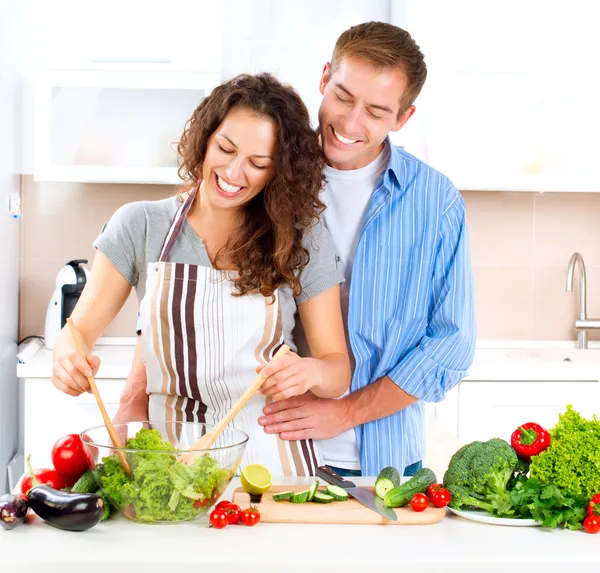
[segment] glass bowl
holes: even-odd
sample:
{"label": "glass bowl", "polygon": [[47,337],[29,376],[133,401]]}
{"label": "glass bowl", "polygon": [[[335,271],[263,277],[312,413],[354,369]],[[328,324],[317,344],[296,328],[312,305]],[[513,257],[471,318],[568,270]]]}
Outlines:
{"label": "glass bowl", "polygon": [[[191,445],[213,427],[202,423],[180,422],[149,422],[118,423],[114,426],[123,448],[115,448],[105,426],[92,427],[81,433],[88,464],[100,489],[97,493],[104,496],[127,519],[141,523],[168,523],[187,522],[205,515],[227,488],[239,466],[248,441],[248,435],[239,430],[228,428],[220,435],[211,448],[204,450],[193,450]],[[117,450],[123,453],[131,470],[131,476],[126,473],[121,463]],[[179,456],[188,452],[194,454],[190,465],[185,465]]]}

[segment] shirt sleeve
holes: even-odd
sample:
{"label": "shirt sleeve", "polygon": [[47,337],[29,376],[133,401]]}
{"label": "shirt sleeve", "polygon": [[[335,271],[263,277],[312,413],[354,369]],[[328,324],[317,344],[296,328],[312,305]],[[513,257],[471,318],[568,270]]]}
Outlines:
{"label": "shirt sleeve", "polygon": [[438,402],[443,400],[447,392],[465,377],[474,357],[476,336],[476,324],[474,290],[465,208],[459,193],[455,190],[453,202],[445,211],[442,217],[439,244],[434,265],[433,288],[433,308],[429,317],[426,335],[387,373],[388,377],[407,393],[428,402]]}
{"label": "shirt sleeve", "polygon": [[116,211],[94,242],[94,247],[103,253],[134,288],[139,280],[139,270],[145,263],[146,223],[145,211],[143,202],[137,202],[124,205]]}
{"label": "shirt sleeve", "polygon": [[321,222],[317,222],[314,226],[307,230],[303,238],[303,245],[308,250],[310,259],[307,265],[301,271],[299,275],[302,291],[300,295],[295,298],[296,304],[301,304],[324,292],[333,286],[345,282],[341,262],[327,228]]}

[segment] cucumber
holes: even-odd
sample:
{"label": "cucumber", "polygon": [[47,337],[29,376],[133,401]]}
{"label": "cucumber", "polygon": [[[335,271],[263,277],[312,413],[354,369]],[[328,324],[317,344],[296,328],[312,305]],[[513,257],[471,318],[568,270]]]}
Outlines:
{"label": "cucumber", "polygon": [[72,492],[81,493],[95,493],[99,488],[98,484],[91,470],[87,470],[76,482],[71,489]]}
{"label": "cucumber", "polygon": [[415,473],[408,481],[394,488],[387,493],[384,499],[384,505],[391,508],[402,507],[408,504],[412,498],[417,493],[424,493],[429,485],[437,483],[437,479],[433,471],[428,468],[422,468]]}
{"label": "cucumber", "polygon": [[328,495],[337,501],[346,501],[348,498],[348,493],[342,488],[338,486],[332,485],[328,485],[326,489]]}
{"label": "cucumber", "polygon": [[309,498],[310,492],[310,490],[306,490],[293,494],[293,496],[289,499],[293,503],[298,503],[298,504],[307,502]]}
{"label": "cucumber", "polygon": [[394,467],[388,466],[381,470],[375,482],[375,486],[374,487],[375,493],[379,498],[384,499],[387,493],[401,484],[401,479],[400,472]]}
{"label": "cucumber", "polygon": [[273,500],[277,502],[279,501],[288,500],[293,497],[294,493],[293,491],[285,491],[279,493],[273,494]]}
{"label": "cucumber", "polygon": [[310,486],[309,491],[309,496],[308,501],[312,501],[318,489],[319,485],[319,481],[317,480]]}
{"label": "cucumber", "polygon": [[322,491],[317,491],[319,492],[316,492],[312,500],[313,502],[322,504],[329,503],[333,502],[336,499],[332,496],[321,492]]}

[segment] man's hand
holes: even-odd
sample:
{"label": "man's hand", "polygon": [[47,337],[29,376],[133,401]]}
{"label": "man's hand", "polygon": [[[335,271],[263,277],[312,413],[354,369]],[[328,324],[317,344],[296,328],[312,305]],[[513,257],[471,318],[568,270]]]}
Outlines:
{"label": "man's hand", "polygon": [[265,405],[263,411],[265,416],[259,418],[258,423],[263,426],[266,433],[273,434],[279,434],[282,439],[287,440],[314,439],[328,439],[337,436],[352,427],[347,420],[346,404],[343,399],[336,400],[316,397],[310,391],[305,394]]}

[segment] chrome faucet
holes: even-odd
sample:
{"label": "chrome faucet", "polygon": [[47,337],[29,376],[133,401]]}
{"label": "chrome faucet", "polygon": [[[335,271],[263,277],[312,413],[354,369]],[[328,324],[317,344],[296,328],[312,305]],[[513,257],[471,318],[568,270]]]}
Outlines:
{"label": "chrome faucet", "polygon": [[567,292],[572,292],[573,288],[573,281],[575,268],[575,264],[578,263],[580,278],[580,304],[579,319],[576,320],[575,325],[578,335],[578,348],[583,349],[587,349],[588,345],[588,330],[595,329],[600,329],[600,319],[587,319],[587,294],[586,271],[583,258],[580,253],[576,252],[571,257],[568,266],[566,288]]}

